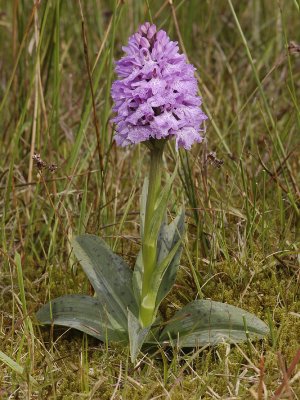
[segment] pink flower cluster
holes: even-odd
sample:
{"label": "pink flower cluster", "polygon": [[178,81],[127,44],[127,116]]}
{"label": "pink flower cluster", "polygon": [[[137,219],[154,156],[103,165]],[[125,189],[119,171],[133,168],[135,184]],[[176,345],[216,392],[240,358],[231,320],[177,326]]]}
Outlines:
{"label": "pink flower cluster", "polygon": [[178,43],[170,40],[165,31],[161,30],[157,31],[156,26],[147,22],[139,28],[138,32],[129,38],[128,46],[122,48],[126,55],[116,62],[116,72],[119,78],[113,83],[111,92],[114,103],[113,111],[118,114],[112,120],[116,125],[116,132],[115,139],[118,145],[124,146],[141,142],[151,139],[176,138],[176,148],[181,147],[189,150],[194,142],[201,142],[202,138],[199,132],[203,131],[203,121],[208,118],[201,109],[201,99],[197,92],[197,81],[194,75],[195,68],[187,62],[186,57],[179,53]]}

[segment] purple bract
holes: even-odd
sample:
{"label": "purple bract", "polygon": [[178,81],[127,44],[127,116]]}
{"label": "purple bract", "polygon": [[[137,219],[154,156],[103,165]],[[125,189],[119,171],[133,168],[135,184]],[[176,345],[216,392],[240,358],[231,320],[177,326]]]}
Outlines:
{"label": "purple bract", "polygon": [[204,130],[202,126],[203,122],[207,117],[201,109],[201,98],[197,93],[197,81],[194,75],[195,68],[187,62],[186,58],[183,54],[179,54],[177,42],[172,42],[164,30],[157,31],[155,26],[147,22],[139,28],[138,32],[129,38],[128,46],[122,48],[126,55],[116,62],[116,69],[119,79],[113,83],[111,93],[115,104],[113,109],[118,115],[111,120],[116,124],[116,131],[115,139],[118,145],[124,146],[141,142],[151,139],[165,139],[174,136],[176,140],[176,148],[181,147],[189,150],[194,142],[201,142],[202,138],[199,132]]}

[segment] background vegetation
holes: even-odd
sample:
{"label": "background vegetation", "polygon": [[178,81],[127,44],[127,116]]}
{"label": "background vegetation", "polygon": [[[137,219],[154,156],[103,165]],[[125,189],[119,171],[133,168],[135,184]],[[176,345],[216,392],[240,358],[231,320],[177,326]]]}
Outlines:
{"label": "background vegetation", "polygon": [[[1,240],[0,397],[4,399],[243,399],[300,398],[299,341],[300,324],[299,271],[299,167],[300,13],[298,0],[222,0],[124,1],[82,0],[50,1],[0,0],[0,225]],[[91,289],[71,251],[70,237],[82,232],[98,234],[133,265],[139,246],[139,195],[147,167],[147,150],[142,146],[131,148],[117,148],[112,140],[110,87],[114,76],[114,60],[122,55],[121,48],[140,23],[150,18],[178,41],[198,71],[199,85],[208,119],[206,143],[194,147],[190,153],[176,153],[171,142],[165,156],[165,168],[172,172],[176,157],[181,157],[180,174],[174,187],[169,207],[170,219],[183,201],[187,211],[187,232],[180,272],[175,289],[161,309],[169,317],[179,307],[196,298],[210,298],[242,307],[258,315],[270,325],[272,335],[263,342],[234,347],[225,344],[214,349],[198,349],[189,353],[178,350],[162,349],[145,355],[135,367],[130,363],[127,349],[106,345],[72,330],[43,328],[36,324],[35,311],[48,300],[67,293],[91,293]],[[34,152],[40,153],[41,160],[33,159]]]}

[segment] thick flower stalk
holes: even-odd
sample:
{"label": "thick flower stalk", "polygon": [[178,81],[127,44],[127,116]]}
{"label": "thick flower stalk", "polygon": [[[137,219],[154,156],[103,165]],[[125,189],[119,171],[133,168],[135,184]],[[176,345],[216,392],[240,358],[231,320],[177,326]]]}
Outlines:
{"label": "thick flower stalk", "polygon": [[164,146],[163,141],[158,143],[154,143],[150,144],[150,167],[148,191],[145,216],[143,237],[142,238],[142,255],[144,271],[143,275],[141,299],[139,318],[142,326],[149,326],[153,321],[155,317],[156,295],[151,286],[151,279],[157,264],[157,242],[159,230],[157,230],[154,236],[152,231],[153,221],[157,201],[161,188],[162,158]]}
{"label": "thick flower stalk", "polygon": [[143,236],[142,241],[143,277],[140,310],[140,321],[143,326],[151,325],[155,317],[156,294],[151,285],[152,278],[157,266],[157,241],[159,229],[153,235],[153,220],[161,183],[162,157],[164,145],[167,139],[174,137],[176,142],[176,150],[180,147],[190,149],[193,143],[202,141],[203,121],[207,118],[201,109],[201,99],[197,93],[197,83],[194,73],[195,69],[179,51],[177,43],[170,40],[165,31],[157,31],[156,26],[146,23],[139,27],[139,31],[129,38],[128,46],[122,48],[126,55],[116,63],[116,72],[120,78],[112,84],[112,95],[115,105],[113,109],[118,115],[112,120],[116,125],[116,131],[115,139],[118,145],[124,146],[144,142],[150,147],[150,164],[149,183]]}

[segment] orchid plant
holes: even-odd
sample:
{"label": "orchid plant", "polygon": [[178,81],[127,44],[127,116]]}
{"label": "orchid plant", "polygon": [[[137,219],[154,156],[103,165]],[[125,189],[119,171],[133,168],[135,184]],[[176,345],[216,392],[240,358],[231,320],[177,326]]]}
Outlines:
{"label": "orchid plant", "polygon": [[180,261],[184,236],[184,210],[168,225],[166,216],[167,202],[176,172],[176,168],[162,189],[163,154],[166,142],[174,137],[177,148],[190,149],[193,143],[202,141],[203,122],[207,119],[201,108],[201,102],[194,73],[195,69],[179,51],[178,44],[170,40],[165,31],[156,29],[155,25],[146,22],[129,39],[128,46],[123,48],[125,56],[116,63],[116,72],[119,78],[112,85],[112,95],[116,117],[112,120],[116,125],[115,142],[122,147],[143,142],[150,151],[150,172],[143,185],[140,204],[141,247],[133,272],[124,260],[113,252],[101,238],[86,234],[73,238],[73,249],[95,291],[95,297],[80,295],[68,295],[52,300],[38,311],[37,316],[40,323],[61,325],[75,328],[103,341],[120,342],[130,346],[131,360],[135,361],[143,345],[163,344],[187,347],[214,345],[223,341],[237,342],[264,337],[268,332],[268,326],[255,316],[237,307],[209,300],[195,300],[176,312],[171,321],[163,321],[159,311],[160,303],[167,295],[174,284]]}

